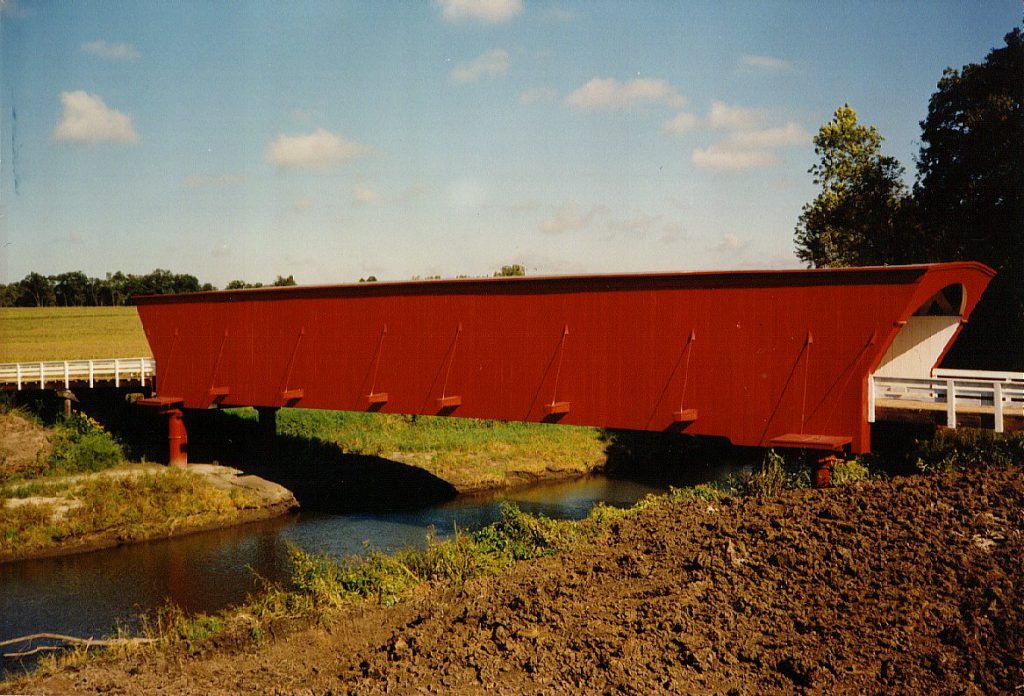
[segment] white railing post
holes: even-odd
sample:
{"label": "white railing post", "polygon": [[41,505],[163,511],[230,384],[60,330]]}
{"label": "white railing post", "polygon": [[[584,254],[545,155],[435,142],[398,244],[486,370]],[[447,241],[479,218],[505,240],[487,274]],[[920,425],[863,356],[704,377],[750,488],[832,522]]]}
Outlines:
{"label": "white railing post", "polygon": [[39,366],[39,375],[40,389],[45,389],[45,382],[44,363],[40,361]]}
{"label": "white railing post", "polygon": [[16,364],[16,375],[17,389],[19,392],[22,388],[22,372],[21,363]]}
{"label": "white railing post", "polygon": [[115,382],[115,388],[119,388],[120,377],[119,364],[119,360],[115,358],[114,362]]}
{"label": "white railing post", "polygon": [[956,406],[955,383],[954,379],[947,379],[946,384],[947,412],[947,427],[953,429],[957,428],[956,417]]}
{"label": "white railing post", "polygon": [[70,385],[69,365],[66,359],[63,363],[64,373],[64,377],[65,389],[69,389]]}
{"label": "white railing post", "polygon": [[90,389],[94,387],[94,362],[91,358],[88,363],[88,375],[89,385]]}
{"label": "white railing post", "polygon": [[868,412],[867,421],[873,424],[876,420],[876,388],[874,374],[868,376]]}
{"label": "white railing post", "polygon": [[993,384],[994,425],[994,431],[1000,433],[1004,432],[1003,411],[1003,405],[1002,382],[996,380]]}
{"label": "white railing post", "polygon": [[145,358],[140,358],[139,361],[141,385],[144,388],[146,384],[146,363]]}

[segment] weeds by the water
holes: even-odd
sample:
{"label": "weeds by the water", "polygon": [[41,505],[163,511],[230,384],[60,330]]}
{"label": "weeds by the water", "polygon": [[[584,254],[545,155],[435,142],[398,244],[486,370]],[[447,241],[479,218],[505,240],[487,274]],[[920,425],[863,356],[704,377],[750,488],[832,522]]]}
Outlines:
{"label": "weeds by the water", "polygon": [[126,471],[99,478],[66,482],[60,498],[49,498],[42,502],[0,506],[0,556],[69,542],[95,531],[116,529],[120,541],[133,541],[165,534],[187,520],[194,523],[218,520],[240,509],[255,506],[255,500],[250,492],[233,488],[230,492],[217,489],[199,476],[186,471],[167,469],[149,473]]}

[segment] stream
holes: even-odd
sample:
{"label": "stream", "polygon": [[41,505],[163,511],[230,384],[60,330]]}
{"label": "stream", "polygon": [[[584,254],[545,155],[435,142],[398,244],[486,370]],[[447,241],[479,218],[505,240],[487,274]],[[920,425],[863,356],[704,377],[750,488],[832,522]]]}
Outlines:
{"label": "stream", "polygon": [[[647,494],[665,492],[671,482],[639,482],[596,475],[567,482],[543,483],[527,488],[481,496],[462,496],[448,502],[408,510],[340,515],[306,511],[252,524],[68,556],[0,564],[0,640],[43,631],[86,637],[109,636],[118,626],[133,630],[139,614],[172,602],[187,612],[213,612],[241,602],[261,587],[260,577],[268,581],[284,581],[290,574],[289,545],[338,557],[364,553],[368,548],[387,551],[410,546],[424,546],[428,528],[433,526],[438,537],[451,536],[453,529],[474,530],[499,519],[502,503],[513,502],[526,512],[571,520],[586,517],[596,502],[627,508]],[[707,480],[726,480],[731,469],[708,470]],[[0,658],[0,677],[6,669],[20,669],[15,662]]]}

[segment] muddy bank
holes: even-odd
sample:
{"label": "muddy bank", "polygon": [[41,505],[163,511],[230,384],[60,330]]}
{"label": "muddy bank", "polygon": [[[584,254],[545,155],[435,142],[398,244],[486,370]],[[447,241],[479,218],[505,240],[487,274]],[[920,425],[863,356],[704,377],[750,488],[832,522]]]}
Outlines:
{"label": "muddy bank", "polygon": [[261,645],[224,640],[195,655],[173,651],[84,664],[60,674],[9,685],[32,692],[227,693],[243,691],[523,693],[527,692],[720,693],[865,692],[1012,692],[1024,685],[1024,470],[1012,468],[863,484],[825,491],[793,491],[775,499],[701,501],[654,508],[610,524],[600,541],[561,556],[520,563],[505,575],[474,580],[460,588],[422,588],[417,597],[392,608],[367,607],[342,613],[322,628],[278,627],[275,638]]}
{"label": "muddy bank", "polygon": [[[90,485],[110,488],[112,497],[122,493],[116,489],[116,482],[131,479],[155,483],[153,488],[159,490],[161,478],[182,473],[160,465],[134,464],[94,473],[29,480],[8,484],[10,488],[41,487],[44,494],[0,499],[7,517],[15,518],[17,511],[34,508],[39,516],[38,524],[53,527],[52,531],[19,548],[0,547],[0,563],[27,559],[60,556],[156,539],[174,537],[276,517],[298,508],[298,502],[290,491],[279,485],[229,467],[201,464],[190,465],[187,470],[201,485],[226,494],[222,500],[230,500],[232,505],[196,506],[178,515],[173,508],[144,522],[119,523],[93,528],[65,522],[90,501],[82,499],[82,488]],[[150,500],[139,499],[125,505],[150,506]],[[142,487],[140,497],[147,497],[147,488]]]}

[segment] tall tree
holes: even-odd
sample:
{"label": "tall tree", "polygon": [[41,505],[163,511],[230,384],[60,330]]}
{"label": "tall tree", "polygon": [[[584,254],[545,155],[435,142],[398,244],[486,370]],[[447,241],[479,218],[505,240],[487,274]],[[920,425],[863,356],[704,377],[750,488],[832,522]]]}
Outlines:
{"label": "tall tree", "polygon": [[17,301],[17,306],[31,306],[35,307],[54,306],[56,302],[56,297],[52,281],[47,277],[35,272],[31,272],[19,283],[20,289],[19,297]]}
{"label": "tall tree", "polygon": [[947,67],[930,101],[927,117],[921,122],[922,144],[918,160],[919,179],[915,190],[924,226],[932,239],[932,257],[943,260],[981,260],[998,272],[951,355],[952,362],[975,367],[1024,370],[1024,105],[1024,35],[1018,27],[1005,36],[1005,45],[992,50],[982,63],[965,65],[960,71]]}
{"label": "tall tree", "polygon": [[53,281],[57,304],[61,306],[83,306],[87,304],[89,299],[90,280],[83,271],[73,271],[64,273],[51,277],[51,281]]}
{"label": "tall tree", "polygon": [[812,202],[804,206],[795,233],[797,256],[811,267],[836,267],[901,263],[918,260],[918,229],[914,223],[913,203],[902,180],[904,169],[895,159],[881,154],[882,137],[874,127],[860,124],[854,111],[848,104],[837,109],[831,121],[823,125],[814,139],[815,152],[821,159],[808,170],[822,190]]}

